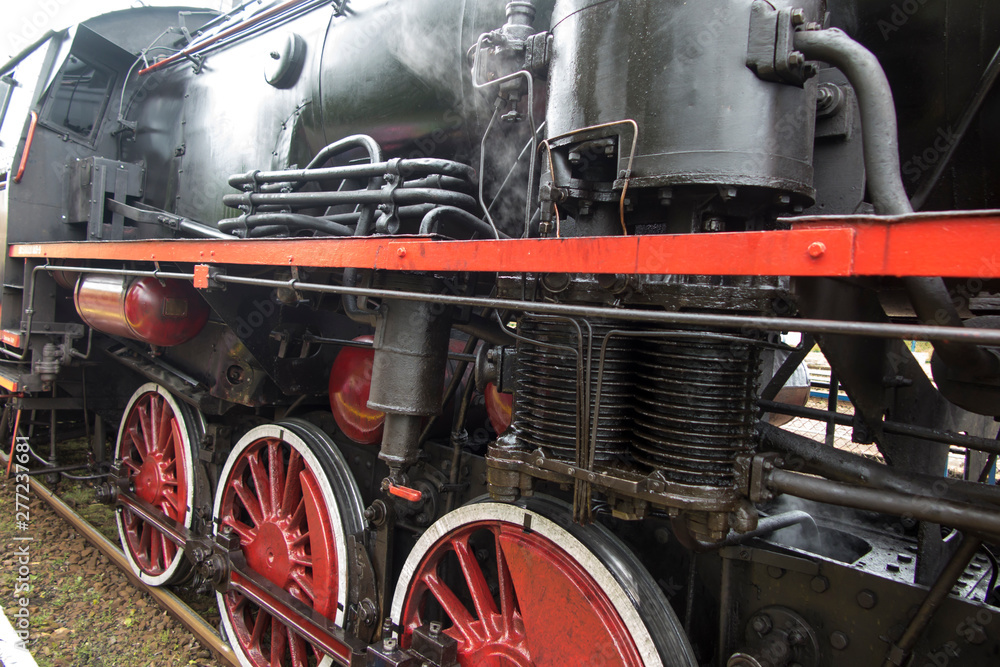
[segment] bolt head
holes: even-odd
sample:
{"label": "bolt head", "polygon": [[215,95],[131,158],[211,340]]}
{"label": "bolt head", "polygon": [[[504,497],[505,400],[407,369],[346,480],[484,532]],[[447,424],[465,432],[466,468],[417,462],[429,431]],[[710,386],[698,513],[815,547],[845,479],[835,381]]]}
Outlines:
{"label": "bolt head", "polygon": [[397,256],[401,258],[406,256],[406,250],[404,247],[400,247],[398,248],[397,249]]}
{"label": "bolt head", "polygon": [[808,246],[807,251],[810,257],[814,259],[818,259],[824,255],[827,249],[826,244],[820,241],[817,241],[812,243]]}
{"label": "bolt head", "polygon": [[772,622],[769,616],[765,614],[758,614],[752,618],[751,623],[752,629],[759,634],[763,635],[769,632],[772,628]]}
{"label": "bolt head", "polygon": [[875,607],[877,603],[877,597],[874,592],[866,589],[859,592],[856,598],[858,605],[865,609],[871,609]]}

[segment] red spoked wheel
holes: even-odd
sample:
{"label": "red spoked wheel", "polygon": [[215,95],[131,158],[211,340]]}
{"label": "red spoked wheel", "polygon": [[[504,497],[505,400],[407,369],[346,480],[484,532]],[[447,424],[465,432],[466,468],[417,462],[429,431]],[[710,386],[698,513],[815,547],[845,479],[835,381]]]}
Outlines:
{"label": "red spoked wheel", "polygon": [[[122,463],[137,496],[190,529],[196,503],[204,492],[204,483],[195,463],[197,444],[204,429],[203,419],[194,409],[177,401],[166,389],[155,383],[148,383],[138,389],[127,404],[118,434],[115,456]],[[124,552],[134,572],[149,585],[163,585],[183,579],[190,571],[182,549],[169,540],[158,530],[126,509],[117,512],[117,524]]]}
{"label": "red spoked wheel", "polygon": [[[334,443],[316,427],[304,421],[292,420],[251,429],[235,446],[223,468],[215,499],[216,530],[230,530],[238,535],[247,566],[336,624],[342,625],[347,596],[349,560],[346,555],[346,536],[362,530],[362,504],[356,485]],[[216,594],[223,624],[235,653],[245,667],[302,667],[331,664],[331,660],[289,627],[237,591]]]}
{"label": "red spoked wheel", "polygon": [[650,575],[619,540],[601,526],[573,526],[567,506],[538,498],[525,507],[486,502],[467,505],[441,518],[421,537],[405,563],[393,598],[392,619],[400,631],[401,645],[408,646],[413,630],[432,621],[441,622],[445,632],[457,641],[461,666],[621,665],[625,666],[698,665],[681,626]]}

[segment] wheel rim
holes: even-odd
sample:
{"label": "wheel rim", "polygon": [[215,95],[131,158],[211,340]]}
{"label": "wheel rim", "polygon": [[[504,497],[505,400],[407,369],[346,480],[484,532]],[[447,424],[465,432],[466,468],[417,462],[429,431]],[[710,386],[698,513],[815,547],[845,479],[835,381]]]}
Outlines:
{"label": "wheel rim", "polygon": [[[193,465],[192,446],[200,421],[176,402],[169,392],[153,382],[139,388],[129,401],[120,427],[116,447],[116,459],[121,461],[137,496],[187,528],[191,528],[196,483]],[[157,529],[128,510],[124,509],[116,514],[119,533],[125,554],[133,569],[148,585],[162,585],[180,578],[188,569],[183,556],[183,550],[170,541]]]}
{"label": "wheel rim", "polygon": [[[341,625],[346,597],[347,567],[345,534],[360,527],[360,499],[351,479],[341,476],[346,467],[326,436],[304,423],[289,423],[261,426],[251,430],[237,444],[223,469],[215,501],[216,529],[231,530],[238,535],[247,566],[336,624]],[[327,665],[332,661],[303,638],[240,593],[235,591],[217,595],[222,621],[241,663],[248,667]],[[334,491],[346,483],[347,490]]]}
{"label": "wheel rim", "polygon": [[[393,601],[392,618],[401,629],[401,644],[407,647],[414,629],[430,621],[441,620],[447,633],[459,643],[459,664],[505,666],[585,664],[647,666],[664,664],[641,615],[612,574],[584,544],[554,522],[533,511],[510,505],[479,503],[460,508],[441,519],[421,537],[404,566]],[[525,531],[525,516],[531,528]]]}

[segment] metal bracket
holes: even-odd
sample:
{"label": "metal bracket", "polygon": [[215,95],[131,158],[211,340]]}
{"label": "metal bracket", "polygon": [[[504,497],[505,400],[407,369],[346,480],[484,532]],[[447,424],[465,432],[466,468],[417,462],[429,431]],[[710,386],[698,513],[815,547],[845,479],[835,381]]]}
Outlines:
{"label": "metal bracket", "polygon": [[752,458],[750,467],[749,490],[749,498],[752,502],[757,503],[764,502],[773,498],[773,494],[767,485],[767,481],[770,471],[774,470],[777,466],[779,455],[774,453],[758,454]]}
{"label": "metal bracket", "polygon": [[796,28],[806,23],[805,10],[788,8],[777,10],[767,0],[755,0],[752,6],[747,58],[746,65],[762,80],[793,85],[802,87],[806,80],[816,75],[818,71],[815,65],[806,62],[804,54],[794,49],[794,33]]}

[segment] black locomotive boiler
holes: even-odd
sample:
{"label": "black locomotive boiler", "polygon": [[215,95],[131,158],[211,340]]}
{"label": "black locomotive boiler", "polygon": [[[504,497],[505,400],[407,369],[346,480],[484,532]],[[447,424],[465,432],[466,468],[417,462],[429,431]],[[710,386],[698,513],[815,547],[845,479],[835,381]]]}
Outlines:
{"label": "black locomotive boiler", "polygon": [[[326,665],[717,665],[729,667],[871,665],[994,665],[1000,661],[1000,493],[995,484],[1000,387],[998,131],[1000,7],[971,0],[702,0],[252,0],[219,15],[180,8],[141,8],[108,14],[43,37],[0,69],[1,219],[4,231],[0,335],[8,430],[21,410],[51,410],[74,409],[90,416],[99,496],[116,507],[122,547],[136,574],[151,585],[183,585],[217,596],[225,636],[246,667]],[[828,410],[804,406],[781,390],[816,344],[831,365]],[[822,424],[826,443],[779,424],[790,416]],[[934,346],[928,373],[910,350],[914,339]],[[59,475],[59,449],[53,446],[38,471]]]}

